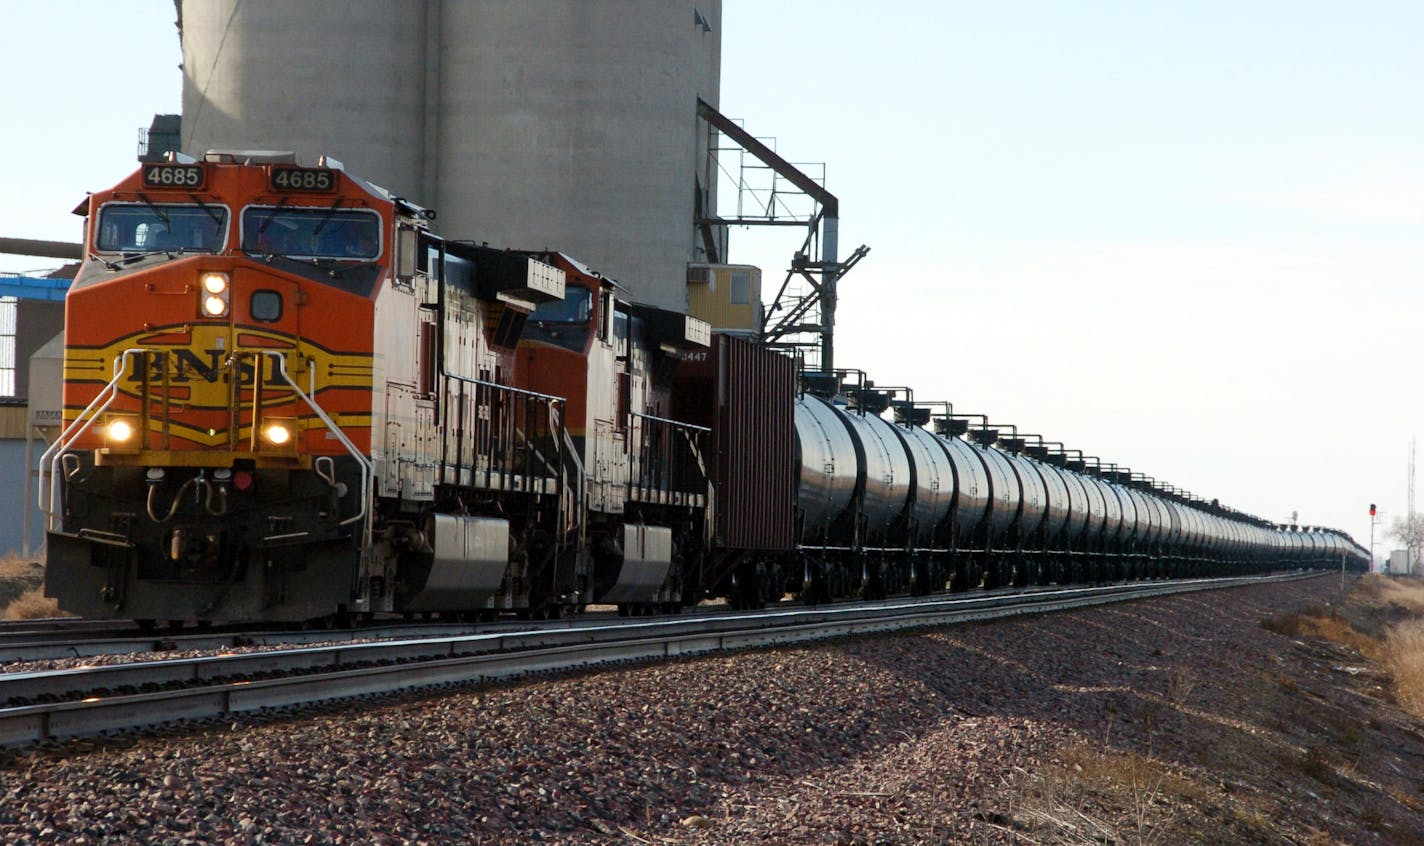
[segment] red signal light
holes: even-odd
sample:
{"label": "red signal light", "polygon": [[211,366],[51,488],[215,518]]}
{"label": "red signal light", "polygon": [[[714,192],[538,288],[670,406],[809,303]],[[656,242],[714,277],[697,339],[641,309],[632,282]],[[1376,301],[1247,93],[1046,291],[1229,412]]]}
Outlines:
{"label": "red signal light", "polygon": [[1369,515],[1372,517],[1376,515],[1376,505],[1372,502],[1369,507]]}

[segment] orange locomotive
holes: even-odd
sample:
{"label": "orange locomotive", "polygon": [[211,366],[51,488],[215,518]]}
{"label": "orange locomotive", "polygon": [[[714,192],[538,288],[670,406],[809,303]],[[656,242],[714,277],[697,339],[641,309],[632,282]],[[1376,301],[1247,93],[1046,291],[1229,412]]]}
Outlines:
{"label": "orange locomotive", "polygon": [[[680,346],[706,344],[705,326],[682,316],[617,302],[614,285],[561,256],[517,253],[441,239],[427,229],[433,215],[347,173],[334,161],[301,168],[290,153],[211,152],[202,159],[146,164],[118,185],[88,198],[87,259],[67,296],[63,434],[41,460],[40,504],[48,516],[46,593],[80,616],[160,621],[310,620],[387,611],[491,614],[505,609],[538,614],[606,600],[632,610],[692,600],[680,581],[685,558],[700,555],[709,496],[697,429],[660,418],[656,411]],[[567,360],[554,353],[585,302],[586,343]],[[560,374],[582,372],[584,389],[566,408],[555,366]],[[656,324],[660,331],[626,331],[631,322]]]}

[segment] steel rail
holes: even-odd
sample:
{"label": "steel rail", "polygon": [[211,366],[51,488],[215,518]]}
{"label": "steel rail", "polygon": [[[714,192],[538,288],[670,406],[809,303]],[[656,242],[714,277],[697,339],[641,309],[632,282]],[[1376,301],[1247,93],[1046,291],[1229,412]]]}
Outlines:
{"label": "steel rail", "polygon": [[[320,671],[272,679],[231,681],[150,693],[90,696],[78,701],[51,702],[0,709],[0,746],[16,746],[196,720],[215,719],[267,710],[454,684],[477,684],[540,672],[584,669],[603,665],[799,643],[820,639],[881,633],[1076,609],[1129,600],[1321,576],[1321,572],[1273,576],[1137,584],[1106,589],[1078,589],[1002,597],[894,604],[848,609],[824,609],[722,618],[719,630],[678,630],[690,624],[704,625],[709,621],[652,621],[644,624],[342,646],[337,649],[303,649],[150,664],[144,685],[164,683],[156,673],[170,672],[168,683],[230,677],[235,673],[291,672],[299,666]],[[133,686],[141,664],[50,673],[10,674],[7,697],[23,683],[42,684],[41,679],[73,678],[97,670],[117,686]]]}
{"label": "steel rail", "polygon": [[[460,636],[502,631],[526,631],[534,624],[509,620],[477,623],[392,621],[354,628],[285,630],[281,629],[226,628],[174,631],[159,629],[142,631],[132,624],[119,621],[86,621],[75,617],[44,620],[0,622],[0,678],[11,671],[4,665],[22,662],[128,655],[151,652],[216,651],[236,648],[412,638]],[[604,617],[596,611],[575,617],[538,622],[541,630],[593,625],[641,625],[650,622],[649,618]],[[1033,594],[1064,589],[1063,586],[1008,588],[924,598],[957,601]],[[725,608],[704,607],[674,618],[684,621],[711,619],[737,613]],[[847,608],[876,607],[884,601],[841,606]],[[807,610],[804,605],[788,603],[779,608]]]}
{"label": "steel rail", "polygon": [[[1066,590],[1099,590],[1093,587],[1035,586],[1024,588],[1002,588],[965,594],[945,594],[913,599],[904,598],[809,608],[798,603],[788,603],[758,612],[736,612],[723,608],[690,609],[688,614],[672,618],[620,618],[592,612],[577,617],[532,623],[512,620],[480,623],[398,621],[347,629],[307,629],[299,630],[232,628],[181,631],[145,630],[117,621],[87,621],[74,618],[39,621],[29,628],[0,629],[0,680],[14,672],[4,665],[13,663],[187,651],[221,651],[241,648],[353,643],[406,639],[472,636],[497,632],[526,632],[536,625],[539,630],[601,626],[649,625],[658,620],[703,625],[702,621],[757,614],[853,613],[861,609],[908,603],[990,601],[1011,596],[1026,596]],[[1123,583],[1110,589],[1131,590],[1133,585],[1155,583]],[[8,700],[0,691],[0,704]]]}

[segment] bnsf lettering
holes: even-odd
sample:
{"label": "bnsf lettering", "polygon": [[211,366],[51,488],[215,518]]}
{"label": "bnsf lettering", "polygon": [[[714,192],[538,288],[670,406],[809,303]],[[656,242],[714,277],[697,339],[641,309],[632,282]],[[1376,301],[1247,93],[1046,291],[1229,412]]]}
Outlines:
{"label": "bnsf lettering", "polygon": [[[226,366],[225,350],[217,349],[204,350],[208,360],[202,360],[193,350],[180,349],[172,351],[168,356],[151,356],[149,379],[152,384],[164,380],[166,361],[171,359],[174,365],[168,371],[168,381],[172,384],[184,384],[199,380],[211,384],[230,382],[230,368]],[[239,386],[249,386],[254,382],[256,367],[252,359],[244,359],[238,366]],[[285,382],[279,372],[269,364],[265,368],[264,386],[285,387]],[[130,383],[142,382],[143,375],[135,371],[129,378]]]}

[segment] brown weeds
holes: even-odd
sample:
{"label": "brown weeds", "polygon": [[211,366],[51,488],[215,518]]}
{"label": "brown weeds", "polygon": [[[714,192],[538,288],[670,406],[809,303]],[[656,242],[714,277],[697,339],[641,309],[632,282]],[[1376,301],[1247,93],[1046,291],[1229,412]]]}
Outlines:
{"label": "brown weeds", "polygon": [[6,606],[0,618],[14,620],[48,618],[61,616],[61,612],[55,599],[43,596],[42,588],[37,587],[26,592]]}
{"label": "brown weeds", "polygon": [[43,566],[31,559],[25,558],[15,554],[0,557],[0,581],[32,579],[43,573]]}
{"label": "brown weeds", "polygon": [[1417,716],[1424,717],[1424,621],[1418,619],[1391,626],[1387,631],[1385,642],[1385,665],[1392,679],[1397,701],[1407,711]]}
{"label": "brown weeds", "polygon": [[[1261,620],[1262,628],[1285,636],[1320,638],[1354,649],[1366,657],[1381,662],[1391,677],[1397,702],[1407,711],[1424,718],[1424,580],[1369,575],[1362,578],[1351,595],[1346,610],[1357,622],[1352,622],[1335,609],[1313,606],[1302,611]],[[1362,628],[1382,634],[1373,637]]]}
{"label": "brown weeds", "polygon": [[1261,620],[1261,626],[1272,632],[1292,637],[1308,637],[1326,640],[1351,648],[1365,656],[1377,660],[1383,656],[1381,641],[1361,631],[1333,609],[1312,606],[1301,611]]}
{"label": "brown weeds", "polygon": [[1132,752],[1100,751],[1084,747],[1063,748],[1060,763],[1030,777],[1025,773],[1011,799],[1009,813],[1003,816],[1006,827],[1030,841],[1060,844],[1143,843],[1172,842],[1179,839],[1180,808],[1208,798],[1210,792],[1190,779],[1176,773],[1164,762]]}
{"label": "brown weeds", "polygon": [[1361,579],[1355,591],[1355,599],[1365,605],[1375,607],[1395,607],[1416,616],[1424,616],[1424,580],[1413,578],[1393,578],[1377,574],[1370,574]]}

